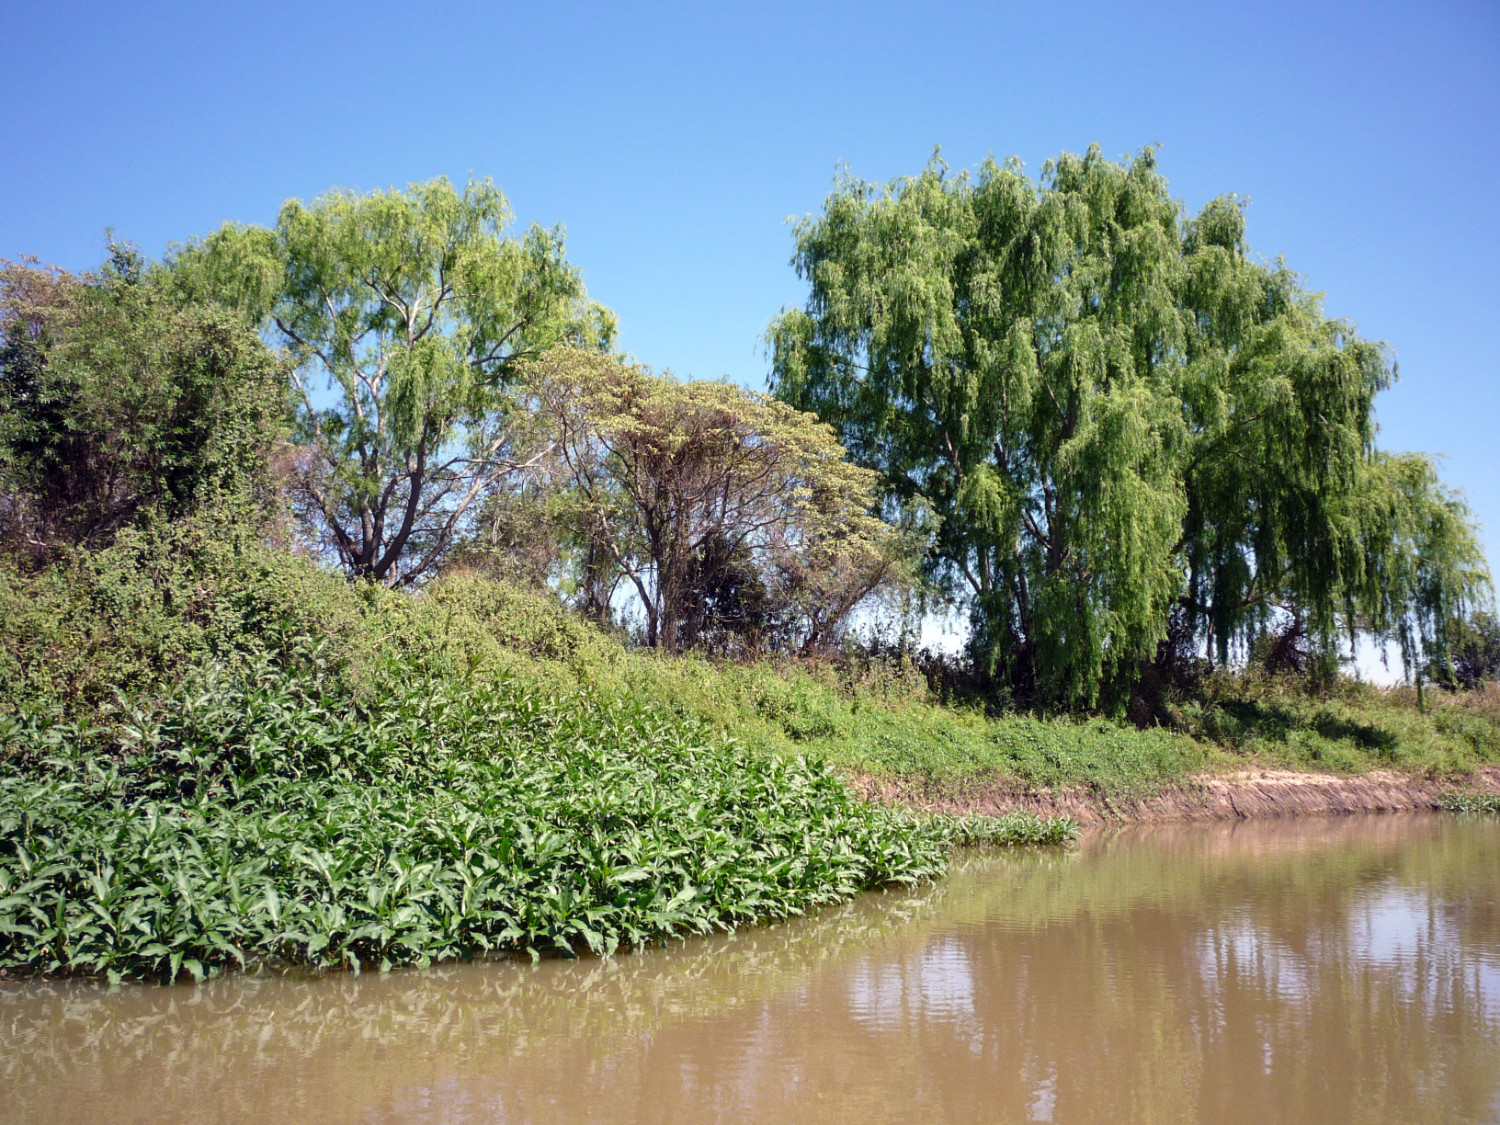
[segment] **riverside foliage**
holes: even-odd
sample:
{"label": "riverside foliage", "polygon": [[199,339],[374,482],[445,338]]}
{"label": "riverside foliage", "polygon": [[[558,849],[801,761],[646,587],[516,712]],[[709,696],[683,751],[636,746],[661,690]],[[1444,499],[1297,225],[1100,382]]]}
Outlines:
{"label": "riverside foliage", "polygon": [[19,973],[86,973],[167,980],[268,961],[359,968],[515,951],[600,951],[800,913],[872,886],[918,881],[943,872],[948,850],[964,843],[1051,843],[1073,834],[1068,821],[927,817],[859,801],[826,763],[732,740],[721,727],[644,695],[588,684],[626,650],[541,600],[470,579],[420,597],[357,585],[255,542],[181,527],[161,538],[133,534],[66,567],[4,577],[0,598],[12,621],[0,653],[7,712],[0,716],[0,968]]}
{"label": "riverside foliage", "polygon": [[188,298],[230,308],[279,343],[289,357],[295,430],[302,452],[288,481],[306,528],[354,575],[387,584],[412,583],[433,573],[464,528],[477,500],[517,469],[512,406],[505,389],[518,361],[564,341],[605,347],[613,336],[613,315],[587,299],[579,271],[565,259],[563,230],[531,226],[520,239],[504,234],[512,215],[504,195],[491,182],[471,180],[460,194],[445,177],[399,191],[331,192],[306,205],[292,199],[282,207],[275,230],[227,224],[205,239],[177,248],[169,271],[174,289]]}
{"label": "riverside foliage", "polygon": [[0,967],[29,972],[84,972],[173,980],[183,969],[198,980],[226,965],[276,960],[317,965],[388,966],[512,950],[612,953],[618,947],[796,914],[876,885],[914,882],[943,872],[947,847],[964,841],[1046,842],[1070,836],[1068,825],[1022,816],[996,822],[920,818],[860,802],[825,765],[752,753],[701,725],[587,692],[544,697],[507,682],[460,685],[423,678],[383,684],[374,704],[352,705],[314,665],[294,676],[263,666],[234,677],[210,670],[189,679],[155,721],[121,724],[113,755],[79,727],[7,720],[6,741],[33,764],[0,780]]}
{"label": "riverside foliage", "polygon": [[561,348],[524,367],[524,382],[552,472],[540,491],[553,493],[554,511],[571,513],[560,522],[583,547],[580,607],[587,616],[607,621],[616,589],[629,582],[645,614],[645,644],[670,652],[701,649],[758,653],[777,648],[816,651],[839,635],[851,613],[878,591],[909,590],[911,562],[922,546],[874,515],[873,473],[850,464],[830,429],[808,414],[729,383],[681,382],[585,349]]}
{"label": "riverside foliage", "polygon": [[1118,165],[1093,148],[1083,157],[1063,153],[1032,181],[1014,161],[955,176],[936,158],[918,175],[881,185],[843,178],[820,213],[798,224],[795,264],[811,289],[805,308],[786,311],[771,327],[776,393],[834,426],[855,462],[879,471],[891,506],[931,508],[941,520],[927,570],[970,610],[973,659],[1017,696],[1046,707],[1121,709],[1162,645],[1225,663],[1286,616],[1326,648],[1359,629],[1397,642],[1409,669],[1430,658],[1445,667],[1464,615],[1489,599],[1489,578],[1470,512],[1422,454],[1389,454],[1375,448],[1374,399],[1396,376],[1389,350],[1322,312],[1321,301],[1284,262],[1256,262],[1246,247],[1243,200],[1221,196],[1190,219],[1169,192],[1151,148]]}
{"label": "riverside foliage", "polygon": [[1440,803],[1446,811],[1462,813],[1500,814],[1500,795],[1489,793],[1461,790],[1453,790],[1443,796]]}
{"label": "riverside foliage", "polygon": [[[1410,708],[1328,675],[1277,679],[1276,669],[1304,670],[1334,624],[1397,634],[1446,668],[1454,616],[1487,588],[1466,513],[1423,460],[1375,455],[1368,402],[1388,376],[1383,352],[1327,321],[1286,271],[1248,264],[1231,204],[1182,226],[1148,155],[1126,170],[1091,157],[1060,162],[1045,192],[992,168],[973,192],[932,173],[881,195],[850,185],[827,220],[801,229],[816,300],[775,329],[778,391],[833,423],[731,387],[661,380],[607,355],[613,319],[587,299],[555,231],[505,239],[505,201],[487,182],[288,204],[275,231],[229,227],[152,265],[120,245],[97,276],[5,263],[0,276],[0,972],[175,978],[268,961],[359,968],[515,951],[597,952],[798,913],[863,889],[936,876],[954,845],[1067,839],[1070,821],[931,817],[859,801],[837,773],[918,781],[934,792],[993,782],[1137,794],[1245,759],[1353,772],[1384,764],[1453,778],[1500,757],[1500,715],[1485,695]],[[926,677],[908,652],[838,650],[849,615],[878,591],[909,593],[910,561],[930,540],[934,570],[976,564],[974,662]],[[1264,626],[1274,600],[1294,617],[1262,679],[1204,675],[1193,646]],[[644,631],[658,652],[625,644],[612,593],[626,573],[655,618]],[[981,266],[998,230],[1007,251],[947,310],[950,265]],[[1137,730],[1091,710],[1114,711],[1150,675],[1158,686]],[[1286,490],[1216,467],[1261,459],[1287,468]],[[1156,666],[1167,621],[1185,621],[1179,676]],[[330,378],[332,405],[303,390],[315,374]],[[522,576],[530,593],[483,575]],[[1019,714],[1017,702],[1071,713]]]}

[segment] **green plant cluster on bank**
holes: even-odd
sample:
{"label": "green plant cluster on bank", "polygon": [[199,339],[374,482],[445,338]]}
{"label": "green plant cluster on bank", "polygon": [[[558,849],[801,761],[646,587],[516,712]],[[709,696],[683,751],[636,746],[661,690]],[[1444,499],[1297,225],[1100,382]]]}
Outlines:
{"label": "green plant cluster on bank", "polygon": [[6,742],[28,764],[0,778],[0,968],[27,973],[79,972],[167,979],[262,961],[382,967],[514,950],[612,953],[618,947],[797,914],[873,886],[913,882],[942,873],[950,846],[972,842],[1046,842],[1071,836],[1071,825],[1025,817],[989,822],[924,817],[859,801],[824,765],[749,751],[699,724],[586,691],[542,697],[513,681],[388,680],[372,702],[352,702],[313,664],[294,676],[262,665],[250,674],[191,676],[154,718],[128,717],[119,734],[7,719]]}
{"label": "green plant cluster on bank", "polygon": [[1443,795],[1440,801],[1441,807],[1447,811],[1461,813],[1500,814],[1500,795],[1475,791],[1453,790]]}
{"label": "green plant cluster on bank", "polygon": [[538,598],[478,580],[441,584],[419,597],[349,584],[309,563],[201,525],[125,537],[113,547],[40,572],[0,574],[0,607],[9,622],[0,650],[0,968],[17,973],[81,973],[166,979],[262,961],[376,967],[518,950],[606,951],[673,936],[789,916],[879,885],[938,876],[952,847],[973,843],[1046,843],[1073,835],[1069,821],[930,817],[860,802],[826,763],[729,737],[723,725],[664,704],[660,691],[632,691],[609,670],[642,666],[619,644]]}
{"label": "green plant cluster on bank", "polygon": [[755,751],[822,759],[844,772],[917,780],[948,790],[998,782],[1021,788],[1080,786],[1108,795],[1143,795],[1203,772],[1230,772],[1251,765],[1353,774],[1379,768],[1454,778],[1500,760],[1500,695],[1428,692],[1425,707],[1410,693],[1340,680],[1318,690],[1287,676],[1216,675],[1191,697],[1173,704],[1170,725],[1145,729],[1109,719],[1003,713],[937,703],[918,668],[901,661],[740,663],[635,650],[572,615],[555,599],[461,572],[442,577],[416,596],[343,581],[302,560],[199,524],[158,536],[130,535],[111,548],[31,576],[0,568],[0,607],[8,626],[0,638],[0,709],[59,710],[98,723],[119,694],[148,711],[184,670],[210,660],[232,667],[251,658],[285,662],[297,637],[320,636],[331,676],[355,699],[372,700],[385,690],[379,670],[390,660],[449,679],[506,677],[543,694],[585,690],[632,699],[732,736]]}
{"label": "green plant cluster on bank", "polygon": [[473,576],[448,575],[416,596],[352,583],[231,531],[203,523],[124,535],[117,544],[38,571],[0,570],[0,885],[0,966],[14,972],[80,972],[161,978],[262,961],[378,966],[525,949],[599,950],[796,913],[882,883],[906,883],[941,873],[948,850],[971,843],[1051,843],[1076,831],[1067,820],[927,817],[859,802],[838,775],[861,772],[959,789],[976,784],[1083,786],[1111,795],[1148,792],[1196,774],[1254,763],[1354,772],[1379,766],[1453,777],[1500,758],[1500,712],[1487,695],[1439,696],[1423,710],[1402,695],[1346,684],[1317,695],[1284,680],[1224,679],[1181,708],[1176,731],[938,705],[915,669],[898,663],[736,664],[634,651],[544,597]]}

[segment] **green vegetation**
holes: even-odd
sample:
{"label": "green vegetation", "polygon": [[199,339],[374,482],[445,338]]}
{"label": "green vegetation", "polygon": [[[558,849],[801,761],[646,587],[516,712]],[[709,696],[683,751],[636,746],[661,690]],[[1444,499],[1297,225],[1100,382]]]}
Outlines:
{"label": "green vegetation", "polygon": [[186,523],[163,534],[127,533],[112,547],[37,573],[5,572],[0,607],[10,623],[0,657],[0,689],[15,708],[2,735],[9,761],[0,785],[0,828],[12,850],[0,876],[1,965],[14,971],[82,971],[163,977],[270,959],[369,966],[528,948],[599,949],[802,911],[868,886],[940,873],[948,847],[971,842],[1037,843],[1067,838],[1071,825],[1017,815],[997,821],[918,816],[855,801],[834,767],[959,789],[974,784],[1083,785],[1121,796],[1247,762],[1354,771],[1379,765],[1455,774],[1500,757],[1500,721],[1456,696],[1421,715],[1412,701],[1352,686],[1320,698],[1282,679],[1224,681],[1221,696],[1183,715],[1202,737],[1094,720],[1001,715],[937,704],[909,665],[716,662],[631,649],[547,599],[474,576],[449,575],[416,596],[344,580],[244,536]]}
{"label": "green vegetation", "polygon": [[[461,195],[445,177],[409,188],[365,195],[335,190],[307,205],[292,199],[283,206],[275,230],[227,225],[206,239],[177,249],[169,275],[171,287],[190,300],[217,303],[275,338],[289,358],[295,435],[304,454],[286,476],[289,498],[302,516],[304,529],[353,575],[390,585],[411,583],[435,571],[485,493],[518,470],[514,403],[506,388],[520,360],[562,342],[607,346],[613,335],[613,316],[587,300],[579,273],[564,257],[564,232],[532,226],[520,240],[503,235],[512,215],[504,195],[489,181],[470,181]],[[319,397],[317,380],[325,381],[332,397]]]}
{"label": "green vegetation", "polygon": [[316,671],[294,678],[266,669],[247,678],[191,677],[163,720],[131,731],[134,753],[117,764],[81,751],[79,731],[31,726],[11,733],[24,752],[48,753],[32,769],[0,780],[0,821],[13,851],[0,873],[0,967],[172,978],[184,967],[198,979],[218,966],[273,957],[314,964],[400,964],[514,948],[613,951],[619,946],[796,913],[882,883],[913,881],[941,873],[950,830],[856,801],[825,767],[747,752],[703,728],[583,693],[542,698],[507,683],[466,686],[419,678],[383,683],[378,705],[349,706]]}
{"label": "green vegetation", "polygon": [[1441,804],[1447,811],[1463,813],[1500,814],[1500,795],[1495,794],[1461,790],[1454,790],[1444,795]]}
{"label": "green vegetation", "polygon": [[[1392,376],[1386,352],[1325,317],[1287,269],[1251,263],[1233,199],[1184,220],[1147,152],[1129,166],[1064,156],[1034,185],[1009,165],[950,180],[939,167],[881,190],[849,180],[797,237],[813,298],[773,327],[778,401],[721,383],[677,382],[612,355],[613,317],[587,299],[557,230],[505,238],[506,202],[488,181],[288,202],[274,230],[229,226],[153,265],[120,244],[94,276],[0,262],[0,971],[170,978],[269,960],[359,968],[522,950],[601,951],[797,913],[869,887],[935,877],[955,846],[1067,840],[1069,820],[932,816],[860,801],[848,782],[894,782],[941,796],[975,788],[1080,787],[1102,797],[1135,796],[1250,764],[1344,772],[1386,768],[1457,779],[1500,758],[1494,617],[1472,521],[1424,458],[1377,452],[1370,403]],[[1337,675],[1337,638],[1360,631],[1397,640],[1408,666],[1450,691],[1380,692]],[[934,596],[969,611],[973,642],[961,659],[914,652],[912,635]],[[887,639],[856,642],[849,623],[873,607],[895,612]]]}
{"label": "green vegetation", "polygon": [[1500,622],[1492,612],[1479,611],[1462,622],[1445,661],[1431,661],[1424,671],[1429,678],[1446,687],[1473,690],[1500,678]]}
{"label": "green vegetation", "polygon": [[1174,707],[1172,724],[1142,729],[1112,719],[986,712],[981,706],[938,702],[918,666],[904,657],[740,662],[640,650],[574,616],[555,600],[460,571],[446,575],[415,597],[366,585],[351,585],[305,561],[217,528],[188,524],[161,535],[132,533],[110,548],[34,575],[0,571],[0,610],[9,622],[0,653],[0,693],[12,703],[74,723],[108,721],[122,692],[136,710],[156,714],[171,707],[162,694],[186,669],[217,662],[234,670],[251,660],[295,664],[304,638],[319,637],[344,693],[362,704],[378,705],[392,668],[423,669],[453,682],[507,681],[543,697],[560,693],[627,699],[673,720],[700,725],[760,753],[823,760],[848,773],[915,780],[949,791],[995,782],[1021,787],[1081,785],[1108,795],[1143,794],[1199,773],[1261,765],[1348,772],[1387,768],[1454,777],[1500,759],[1500,708],[1492,693],[1430,693],[1423,711],[1411,690],[1386,691],[1340,679],[1322,687],[1292,675],[1217,674]]}
{"label": "green vegetation", "polygon": [[873,515],[873,473],[849,463],[830,429],[808,414],[728,383],[679,382],[594,352],[562,347],[524,367],[524,385],[550,472],[544,486],[554,519],[536,533],[568,536],[583,548],[580,608],[587,617],[607,622],[616,589],[628,581],[645,612],[644,644],[671,653],[693,649],[756,655],[769,649],[815,651],[838,633],[852,611],[878,590],[908,588],[918,543]]}
{"label": "green vegetation", "polygon": [[13,711],[0,719],[7,768],[0,778],[0,969],[173,978],[266,959],[316,964],[389,965],[521,949],[597,950],[795,914],[870,887],[939,875],[950,848],[969,843],[1051,843],[1073,834],[1067,821],[928,817],[858,801],[826,763],[763,752],[650,695],[590,683],[590,670],[638,664],[636,683],[666,661],[626,649],[545,600],[474,578],[442,582],[420,597],[344,580],[230,530],[188,523],[162,534],[126,533],[111,547],[29,575],[11,568],[0,585],[0,608],[11,617],[0,662],[0,688]]}
{"label": "green vegetation", "polygon": [[985,162],[977,177],[954,176],[936,159],[919,175],[880,186],[847,177],[797,230],[796,266],[811,288],[805,309],[786,311],[771,327],[776,393],[833,425],[855,461],[880,472],[889,506],[932,510],[941,520],[927,572],[970,611],[973,661],[1027,705],[1118,710],[1199,653],[1222,665],[1285,618],[1327,652],[1358,629],[1397,642],[1409,669],[1430,658],[1444,667],[1462,618],[1490,593],[1483,554],[1467,507],[1441,483],[1429,458],[1376,450],[1373,400],[1396,376],[1388,350],[1329,317],[1286,264],[1256,262],[1247,251],[1242,200],[1222,196],[1188,219],[1148,149],[1124,165],[1104,159],[1096,147],[1082,157],[1063,153],[1033,182],[1016,163]]}
{"label": "green vegetation", "polygon": [[993,785],[1016,790],[1076,786],[1105,797],[1145,796],[1203,773],[1232,773],[1252,766],[1351,774],[1382,768],[1424,776],[1458,777],[1500,760],[1500,707],[1473,693],[1430,693],[1423,710],[1410,689],[1391,691],[1342,679],[1324,688],[1292,675],[1221,674],[1172,707],[1172,722],[1143,728],[1112,718],[1000,712],[936,701],[915,666],[848,663],[715,663],[695,656],[666,661],[622,652],[617,663],[597,666],[601,682],[709,722],[757,747],[822,758],[848,773],[916,783],[940,795]]}
{"label": "green vegetation", "polygon": [[55,545],[104,546],[123,528],[151,519],[174,520],[210,505],[224,512],[267,499],[266,456],[280,429],[285,371],[245,323],[221,309],[176,301],[160,270],[148,270],[135,252],[116,243],[100,275],[86,279],[25,264],[0,262],[0,539],[11,552],[44,560]]}
{"label": "green vegetation", "polygon": [[1424,703],[1412,688],[1383,689],[1345,679],[1310,687],[1304,679],[1252,672],[1212,677],[1196,700],[1185,702],[1180,713],[1184,730],[1243,759],[1291,769],[1356,774],[1375,769],[1391,769],[1421,776],[1458,777],[1486,765],[1500,763],[1500,704],[1493,693],[1432,693]]}

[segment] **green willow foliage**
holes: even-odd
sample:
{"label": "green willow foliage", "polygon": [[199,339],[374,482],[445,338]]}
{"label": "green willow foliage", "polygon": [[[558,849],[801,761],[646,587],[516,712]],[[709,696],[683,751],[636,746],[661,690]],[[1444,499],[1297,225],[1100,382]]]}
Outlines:
{"label": "green willow foliage", "polygon": [[378,967],[515,950],[610,953],[619,947],[792,915],[879,884],[912,882],[942,873],[950,846],[974,842],[1043,843],[1071,837],[1072,823],[1031,818],[926,818],[861,802],[826,765],[750,752],[697,723],[587,691],[547,697],[508,681],[466,683],[392,667],[380,691],[358,704],[329,671],[318,646],[305,646],[291,669],[262,662],[234,675],[210,668],[191,675],[152,712],[128,708],[109,729],[0,715],[0,742],[21,765],[0,775],[0,968],[25,973],[81,973],[171,980],[264,961]]}
{"label": "green willow foliage", "polygon": [[1150,148],[1125,165],[1109,162],[1095,149],[1049,162],[1035,182],[1013,161],[953,177],[936,158],[919,176],[881,185],[841,179],[820,214],[798,225],[795,264],[812,289],[805,309],[785,311],[770,328],[776,393],[831,422],[857,462],[881,470],[890,504],[929,506],[943,521],[928,563],[932,574],[971,602],[975,656],[1029,698],[1083,706],[1119,704],[1177,616],[1192,640],[1223,660],[1284,610],[1326,641],[1339,629],[1365,628],[1400,641],[1405,655],[1440,652],[1463,608],[1487,592],[1488,580],[1469,513],[1420,456],[1387,457],[1374,451],[1373,397],[1395,377],[1388,351],[1325,314],[1283,263],[1257,263],[1246,253],[1242,202],[1221,196],[1191,219],[1171,196]]}

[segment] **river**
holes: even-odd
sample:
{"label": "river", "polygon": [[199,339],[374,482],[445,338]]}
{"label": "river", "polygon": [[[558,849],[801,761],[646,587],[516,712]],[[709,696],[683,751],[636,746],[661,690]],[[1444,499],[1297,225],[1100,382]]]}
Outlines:
{"label": "river", "polygon": [[458,965],[379,976],[233,976],[198,986],[105,988],[80,982],[0,983],[0,1122],[19,1123],[444,1122],[1314,1122],[1500,1122],[1500,820],[1408,815],[1097,830],[1069,849],[966,855],[939,885],[868,896],[808,919],[604,959]]}

